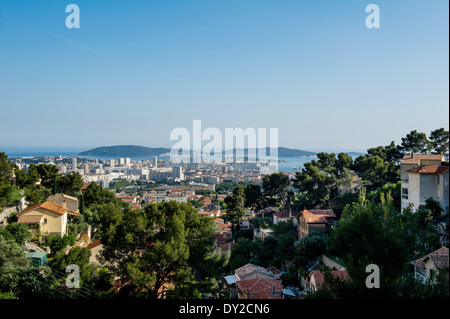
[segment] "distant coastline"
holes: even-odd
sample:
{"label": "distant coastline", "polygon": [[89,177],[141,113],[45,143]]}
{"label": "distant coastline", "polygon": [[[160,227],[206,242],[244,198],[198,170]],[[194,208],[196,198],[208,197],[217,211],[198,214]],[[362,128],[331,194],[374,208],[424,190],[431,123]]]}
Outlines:
{"label": "distant coastline", "polygon": [[[79,153],[79,155],[109,156],[133,157],[152,156],[156,156],[167,155],[172,150],[168,148],[154,148],[135,145],[118,145],[116,146],[104,146],[85,151]],[[278,153],[278,157],[307,157],[314,156],[318,153],[301,150],[282,147],[278,147],[277,151]],[[272,153],[270,148],[266,148],[266,154]],[[232,153],[236,153],[236,149],[234,149]],[[242,150],[246,152],[249,150],[248,149]]]}
{"label": "distant coastline", "polygon": [[[79,155],[82,154],[87,154],[86,151],[82,151],[79,149],[50,149],[46,150],[42,149],[14,148],[0,148],[0,152],[5,152],[8,156],[8,158],[25,158],[54,157],[58,156],[65,157],[73,157],[104,160],[109,159],[113,159],[117,160],[123,157],[127,157],[134,161],[144,161],[152,159],[153,155],[141,156],[128,156],[116,154],[115,156],[110,155],[105,153],[97,155]],[[317,159],[316,153],[310,152],[313,155],[285,156],[280,155],[286,155],[282,152],[279,152],[278,157],[278,171],[291,171],[301,169],[305,163],[315,159]],[[157,155],[162,160],[167,160],[170,158],[168,152]],[[354,158],[365,153],[353,152],[343,152]],[[334,153],[338,155],[338,152]]]}

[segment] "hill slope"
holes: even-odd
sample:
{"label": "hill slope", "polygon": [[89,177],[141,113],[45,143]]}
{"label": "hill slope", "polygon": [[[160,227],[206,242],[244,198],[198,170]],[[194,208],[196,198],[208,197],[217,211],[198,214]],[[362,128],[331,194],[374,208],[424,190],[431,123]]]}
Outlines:
{"label": "hill slope", "polygon": [[79,153],[79,155],[105,156],[118,157],[133,157],[154,156],[158,156],[162,154],[170,152],[170,148],[151,148],[142,146],[132,145],[120,145],[118,146],[106,146],[100,147],[82,152]]}
{"label": "hill slope", "polygon": [[[106,146],[100,147],[82,152],[79,153],[79,155],[90,156],[99,156],[122,157],[135,157],[154,156],[158,156],[162,154],[170,153],[170,148],[151,148],[142,146],[134,145],[119,145],[117,146]],[[278,149],[278,157],[290,157],[309,156],[313,156],[317,153],[300,150],[280,147]],[[267,154],[269,154],[269,148],[266,149]]]}

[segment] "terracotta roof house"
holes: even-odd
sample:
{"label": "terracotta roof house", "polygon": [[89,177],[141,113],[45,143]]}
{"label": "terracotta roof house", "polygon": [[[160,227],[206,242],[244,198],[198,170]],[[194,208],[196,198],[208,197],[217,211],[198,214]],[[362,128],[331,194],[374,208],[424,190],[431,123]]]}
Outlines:
{"label": "terracotta roof house", "polygon": [[302,238],[314,232],[319,232],[325,234],[328,230],[330,225],[334,224],[336,217],[335,213],[332,209],[314,210],[307,210],[306,208],[300,212],[299,217],[299,224],[298,237]]}
{"label": "terracotta roof house", "polygon": [[412,204],[414,211],[418,209],[420,205],[424,205],[427,198],[432,198],[438,201],[444,210],[444,215],[449,213],[449,166],[431,165],[422,165],[405,171],[408,173],[407,179],[402,180],[402,208],[405,208]]}
{"label": "terracotta roof house", "polygon": [[[325,280],[324,274],[319,270],[314,270],[309,273],[308,278],[308,284],[309,288],[307,288],[311,291],[315,291],[321,287],[324,284]],[[344,279],[348,279],[349,277],[347,271],[343,271],[335,270],[331,272],[333,277],[339,277]]]}
{"label": "terracotta roof house", "polygon": [[23,215],[18,218],[18,222],[20,223],[27,224],[42,224],[42,223],[44,219],[43,215]]}
{"label": "terracotta roof house", "polygon": [[405,154],[401,162],[401,165],[413,165],[417,166],[422,164],[423,165],[439,165],[443,162],[445,162],[445,159],[444,155],[440,154],[417,154],[411,153],[409,154]]}
{"label": "terracotta roof house", "polygon": [[[43,234],[44,216],[42,215],[23,215],[18,217],[18,223],[25,224],[29,226],[29,229],[33,236],[34,237],[38,236],[40,240],[42,232]],[[39,228],[39,232],[37,231]]]}
{"label": "terracotta roof house", "polygon": [[284,299],[282,296],[284,287],[279,281],[274,279],[268,278],[254,278],[256,279],[241,280],[236,282],[237,292],[239,299]]}
{"label": "terracotta roof house", "polygon": [[258,278],[273,278],[273,274],[270,274],[268,270],[260,266],[249,263],[239,268],[237,268],[234,272],[236,277],[238,281],[240,280],[244,280]]}
{"label": "terracotta roof house", "polygon": [[276,213],[279,211],[271,207],[267,207],[267,208],[262,209],[255,213],[255,217],[272,217],[274,213]]}
{"label": "terracotta roof house", "polygon": [[29,207],[18,214],[17,215],[19,223],[30,224],[34,223],[39,224],[41,228],[41,232],[43,235],[54,234],[58,235],[63,236],[67,233],[67,218],[68,214],[75,214],[75,212],[70,211],[66,208],[57,204],[47,201],[33,206]]}
{"label": "terracotta roof house", "polygon": [[69,214],[75,215],[79,213],[79,202],[77,198],[69,195],[63,194],[56,194],[48,197],[47,200],[51,202],[64,207],[68,209],[69,210]]}
{"label": "terracotta roof house", "polygon": [[280,279],[281,274],[282,274],[281,270],[280,270],[274,266],[271,266],[266,270],[270,273],[268,274],[273,274],[275,280],[276,279]]}
{"label": "terracotta roof house", "polygon": [[446,247],[442,247],[418,259],[411,262],[414,267],[414,274],[415,278],[420,280],[421,282],[425,283],[429,281],[435,282],[437,274],[443,272],[447,280],[449,279],[449,249]]}
{"label": "terracotta roof house", "polygon": [[293,220],[294,224],[297,225],[298,225],[298,218],[299,212],[293,210],[289,208],[278,212],[274,212],[273,215],[273,223],[276,224],[279,222],[291,220]]}
{"label": "terracotta roof house", "polygon": [[425,198],[432,198],[438,201],[444,210],[444,214],[449,214],[449,167],[443,165],[445,158],[443,154],[416,154],[405,154],[401,162],[400,172],[401,184],[401,208],[403,209],[412,206],[413,211],[416,211],[420,206],[425,204]]}
{"label": "terracotta roof house", "polygon": [[[281,275],[281,271],[274,267],[265,268],[251,263],[248,263],[234,270],[234,274],[229,275],[224,277],[226,284],[232,298],[237,298],[239,294],[239,290],[236,283],[251,282],[248,280],[254,280],[265,279],[272,280],[278,284],[280,284],[279,275]],[[265,291],[259,290],[251,294],[250,298],[251,296],[261,293]],[[258,281],[254,281],[254,283]]]}
{"label": "terracotta roof house", "polygon": [[100,264],[99,260],[98,259],[99,255],[103,248],[101,241],[98,239],[89,244],[87,247],[91,252],[90,261],[90,263],[96,264]]}
{"label": "terracotta roof house", "polygon": [[82,193],[85,193],[90,185],[92,184],[90,183],[84,183],[82,187],[81,188]]}

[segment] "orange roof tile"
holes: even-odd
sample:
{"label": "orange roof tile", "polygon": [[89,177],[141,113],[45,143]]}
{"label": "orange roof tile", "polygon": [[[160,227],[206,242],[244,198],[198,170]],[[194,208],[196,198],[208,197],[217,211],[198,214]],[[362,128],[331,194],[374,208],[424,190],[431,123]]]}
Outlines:
{"label": "orange roof tile", "polygon": [[425,268],[425,262],[426,262],[428,258],[430,258],[438,269],[448,269],[449,267],[449,249],[446,247],[442,247],[412,262],[411,263],[411,264],[421,268]]}
{"label": "orange roof tile", "polygon": [[336,216],[333,210],[332,209],[320,210],[309,210],[305,209],[300,213],[302,213],[307,223],[328,223],[328,218],[335,218]]}
{"label": "orange roof tile", "polygon": [[43,218],[43,215],[25,215],[19,217],[17,222],[19,223],[28,224],[37,224],[41,222]]}
{"label": "orange roof tile", "polygon": [[[310,272],[309,277],[311,278],[313,275],[315,283],[317,289],[318,288],[325,282],[323,273],[319,270],[314,270]],[[340,271],[336,270],[331,272],[334,278],[339,277],[345,279],[349,278],[347,271]]]}
{"label": "orange roof tile", "polygon": [[[292,210],[284,210],[276,212],[275,212],[272,214],[279,218],[294,218],[298,216],[299,214],[299,212]],[[292,216],[289,216],[290,215]]]}
{"label": "orange roof tile", "polygon": [[428,165],[423,165],[425,166],[417,167],[416,168],[406,171],[410,173],[429,174],[442,174],[448,171],[450,167],[446,166]]}
{"label": "orange roof tile", "polygon": [[401,162],[401,164],[412,165],[419,165],[421,160],[428,160],[444,162],[446,160],[445,159],[444,155],[438,154],[411,154],[405,154]]}
{"label": "orange roof tile", "polygon": [[89,248],[89,250],[94,248],[100,245],[101,245],[101,240],[99,239],[96,240],[90,243],[87,247],[88,250]]}
{"label": "orange roof tile", "polygon": [[240,280],[236,282],[236,285],[239,290],[249,295],[255,295],[260,294],[266,292],[270,294],[275,290],[275,293],[282,293],[284,288],[282,284],[278,280],[274,279],[260,278],[255,278],[257,279]]}
{"label": "orange roof tile", "polygon": [[[27,208],[18,214],[16,215],[18,216],[22,215],[30,211],[37,210],[35,209],[41,208],[57,213],[62,215],[63,214],[67,212],[69,212],[69,210],[68,209],[56,204],[49,201],[45,201],[47,202],[40,203],[33,206]],[[76,214],[76,212],[74,212],[70,211],[72,214]]]}

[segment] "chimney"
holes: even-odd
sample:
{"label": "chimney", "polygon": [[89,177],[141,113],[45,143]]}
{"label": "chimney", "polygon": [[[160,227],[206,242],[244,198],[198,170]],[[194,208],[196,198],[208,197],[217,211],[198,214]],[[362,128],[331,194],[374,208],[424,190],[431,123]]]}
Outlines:
{"label": "chimney", "polygon": [[411,152],[411,159],[414,158],[414,154],[415,153]]}
{"label": "chimney", "polygon": [[66,209],[67,208],[66,205],[66,201],[64,198],[62,205],[62,207]]}
{"label": "chimney", "polygon": [[275,287],[276,286],[272,285],[272,295],[275,296]]}

